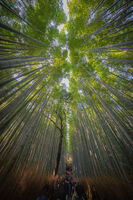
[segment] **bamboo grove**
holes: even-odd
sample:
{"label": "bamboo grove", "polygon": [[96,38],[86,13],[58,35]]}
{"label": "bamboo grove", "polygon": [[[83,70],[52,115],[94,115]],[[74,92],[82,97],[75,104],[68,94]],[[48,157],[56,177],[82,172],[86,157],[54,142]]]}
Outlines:
{"label": "bamboo grove", "polygon": [[[45,174],[63,174],[65,171],[65,166],[67,154],[72,155],[72,164],[75,177],[96,177],[104,174],[121,178],[128,180],[132,173],[133,165],[132,155],[133,151],[132,118],[132,109],[133,105],[132,96],[133,34],[133,1],[129,0],[100,0],[102,1],[74,0],[68,1],[69,19],[65,14],[63,7],[63,1],[59,0],[29,0],[25,1],[21,0],[16,1],[2,0],[0,2],[0,120],[0,152],[0,164],[1,183],[8,178],[9,174],[14,174],[21,179],[25,170],[29,166],[34,166],[34,176],[41,176]],[[67,88],[64,80],[70,82]]]}

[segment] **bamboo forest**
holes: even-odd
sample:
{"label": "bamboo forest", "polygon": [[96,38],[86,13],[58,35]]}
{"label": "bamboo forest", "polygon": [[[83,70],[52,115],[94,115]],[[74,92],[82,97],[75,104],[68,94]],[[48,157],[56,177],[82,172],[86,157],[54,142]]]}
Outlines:
{"label": "bamboo forest", "polygon": [[[132,98],[133,84],[133,0],[0,0],[0,200],[38,200],[42,199],[57,200],[74,200],[78,199],[83,200],[133,200],[133,134],[132,130],[133,120],[133,102]],[[66,184],[65,196],[59,197],[57,194],[63,193],[63,188]],[[48,197],[42,198],[40,197],[43,192],[48,193]],[[84,198],[81,194],[84,189]]]}

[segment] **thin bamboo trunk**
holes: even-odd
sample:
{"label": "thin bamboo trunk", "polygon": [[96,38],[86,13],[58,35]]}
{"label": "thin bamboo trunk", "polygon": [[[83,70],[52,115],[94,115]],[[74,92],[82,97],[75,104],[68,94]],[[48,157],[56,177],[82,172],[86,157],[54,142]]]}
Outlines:
{"label": "thin bamboo trunk", "polygon": [[58,173],[58,171],[60,163],[62,149],[63,135],[63,130],[62,119],[60,116],[61,123],[60,136],[59,142],[57,155],[55,167],[54,172],[55,177]]}

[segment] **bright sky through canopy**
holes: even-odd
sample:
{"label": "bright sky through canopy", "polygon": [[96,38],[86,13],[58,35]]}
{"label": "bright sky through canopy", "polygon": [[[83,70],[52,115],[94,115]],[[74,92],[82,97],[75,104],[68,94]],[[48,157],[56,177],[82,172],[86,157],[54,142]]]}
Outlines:
{"label": "bright sky through canopy", "polygon": [[66,90],[68,93],[69,91],[69,79],[67,78],[63,78],[61,81],[61,85],[65,84]]}
{"label": "bright sky through canopy", "polygon": [[67,21],[69,21],[69,10],[67,6],[67,0],[62,0],[63,4],[63,8],[67,18]]}
{"label": "bright sky through canopy", "polygon": [[[67,0],[62,0],[63,5],[63,9],[66,16],[66,20],[69,21],[69,10],[67,6]],[[64,25],[64,24],[60,24],[58,27],[60,33],[62,29],[63,29]]]}

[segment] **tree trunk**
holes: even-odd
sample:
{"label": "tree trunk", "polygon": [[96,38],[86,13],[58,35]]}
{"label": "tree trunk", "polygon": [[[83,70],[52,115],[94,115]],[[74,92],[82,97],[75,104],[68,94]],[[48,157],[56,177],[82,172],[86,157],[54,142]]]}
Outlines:
{"label": "tree trunk", "polygon": [[63,134],[62,120],[60,117],[61,121],[61,123],[60,136],[58,149],[56,161],[54,172],[55,177],[56,176],[58,172],[60,161],[62,148]]}

